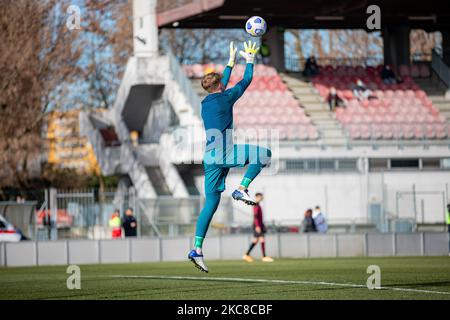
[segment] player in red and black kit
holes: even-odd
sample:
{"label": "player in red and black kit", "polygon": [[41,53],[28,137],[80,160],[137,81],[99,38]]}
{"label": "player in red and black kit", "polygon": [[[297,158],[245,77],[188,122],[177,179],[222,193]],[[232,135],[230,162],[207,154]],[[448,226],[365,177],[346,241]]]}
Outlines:
{"label": "player in red and black kit", "polygon": [[244,260],[248,262],[253,262],[254,260],[250,255],[250,253],[257,243],[259,242],[261,243],[262,255],[263,256],[262,261],[265,262],[271,262],[275,261],[270,257],[266,256],[265,247],[265,240],[264,235],[266,231],[264,226],[262,209],[260,203],[263,199],[263,193],[256,193],[255,196],[256,205],[253,208],[253,233],[254,237],[252,242],[247,252],[243,257]]}

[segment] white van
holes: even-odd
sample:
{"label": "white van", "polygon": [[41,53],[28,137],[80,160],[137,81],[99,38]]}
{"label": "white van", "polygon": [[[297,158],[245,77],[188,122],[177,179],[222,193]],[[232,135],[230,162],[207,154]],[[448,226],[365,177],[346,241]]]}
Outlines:
{"label": "white van", "polygon": [[13,225],[8,222],[1,214],[0,217],[0,242],[17,242],[21,240],[21,234],[17,232]]}

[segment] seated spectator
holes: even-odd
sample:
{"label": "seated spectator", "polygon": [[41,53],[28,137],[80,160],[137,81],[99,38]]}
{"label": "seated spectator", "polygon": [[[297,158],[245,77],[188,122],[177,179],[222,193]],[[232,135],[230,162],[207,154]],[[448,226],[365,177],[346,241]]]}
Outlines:
{"label": "seated spectator", "polygon": [[372,95],[372,91],[368,89],[366,85],[361,81],[363,80],[358,79],[356,82],[356,84],[353,89],[353,94],[359,101],[364,100],[372,98],[374,98]]}
{"label": "seated spectator", "polygon": [[314,56],[312,56],[308,58],[305,63],[305,67],[303,73],[303,75],[307,77],[314,76],[318,74],[319,74],[319,68],[317,64],[316,60]]}
{"label": "seated spectator", "polygon": [[335,87],[331,87],[328,95],[327,100],[329,107],[330,111],[334,111],[336,107],[345,107],[344,101],[341,97],[340,99],[339,95],[338,95]]}
{"label": "seated spectator", "polygon": [[391,65],[384,65],[382,70],[381,71],[381,77],[384,83],[387,84],[395,84],[397,83],[397,79],[394,72],[393,71],[390,66]]}
{"label": "seated spectator", "polygon": [[328,226],[324,215],[321,210],[320,206],[317,205],[315,208],[313,215],[314,222],[318,233],[322,233],[323,234],[327,233],[328,229]]}
{"label": "seated spectator", "polygon": [[314,220],[312,216],[312,209],[308,209],[305,213],[304,215],[304,219],[302,222],[302,230],[304,233],[311,232],[317,232]]}

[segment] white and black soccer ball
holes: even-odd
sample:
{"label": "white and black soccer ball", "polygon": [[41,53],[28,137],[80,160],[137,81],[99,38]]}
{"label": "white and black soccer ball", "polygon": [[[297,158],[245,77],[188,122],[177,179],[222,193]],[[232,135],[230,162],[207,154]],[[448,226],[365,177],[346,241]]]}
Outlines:
{"label": "white and black soccer ball", "polygon": [[245,29],[247,33],[254,37],[261,37],[266,32],[267,26],[266,22],[262,17],[258,16],[253,16],[247,20],[246,24]]}

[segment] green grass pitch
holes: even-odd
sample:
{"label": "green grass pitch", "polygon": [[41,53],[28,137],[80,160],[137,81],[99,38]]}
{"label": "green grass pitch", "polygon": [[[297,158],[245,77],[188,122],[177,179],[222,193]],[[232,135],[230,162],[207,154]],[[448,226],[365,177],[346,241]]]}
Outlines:
{"label": "green grass pitch", "polygon": [[[162,263],[81,265],[81,290],[68,290],[66,286],[67,266],[0,268],[0,299],[203,299],[358,299],[450,299],[450,257],[414,257],[374,258],[361,257],[359,258],[283,259],[277,260],[273,263],[263,263],[259,261],[250,264],[242,261],[209,261],[210,274],[199,272],[190,262],[166,262]],[[366,270],[369,265],[378,265],[381,270],[381,290],[368,290],[365,286],[368,276]],[[285,282],[268,282],[268,280],[285,280]],[[196,277],[204,277],[210,280],[199,279]]]}

